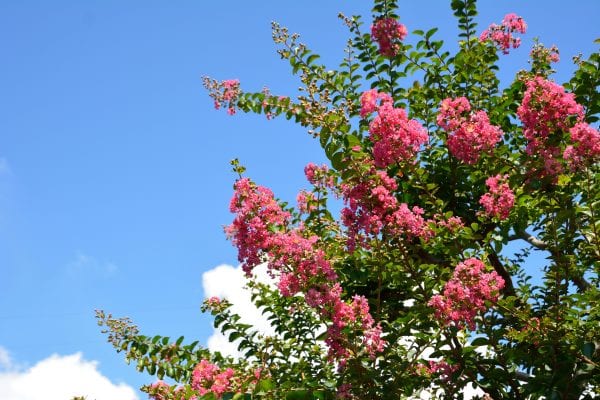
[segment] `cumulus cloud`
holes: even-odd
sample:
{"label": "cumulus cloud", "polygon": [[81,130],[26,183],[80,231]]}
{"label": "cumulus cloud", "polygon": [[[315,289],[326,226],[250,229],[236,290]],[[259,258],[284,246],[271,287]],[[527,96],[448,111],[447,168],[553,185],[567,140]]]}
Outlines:
{"label": "cumulus cloud", "polygon": [[55,354],[38,362],[30,368],[22,368],[14,364],[6,350],[0,346],[0,399],[7,400],[69,400],[75,396],[83,396],[91,400],[138,400],[135,390],[131,387],[123,383],[115,384],[97,370],[98,362],[85,360],[81,353],[63,356]]}
{"label": "cumulus cloud", "polygon": [[[409,398],[409,400],[431,400],[439,398],[443,395],[443,390],[436,388],[430,388],[422,391],[418,394]],[[462,391],[465,400],[470,400],[477,396],[483,396],[484,392],[480,388],[476,387],[471,383],[468,383]]]}
{"label": "cumulus cloud", "polygon": [[10,356],[8,352],[5,348],[1,347],[0,348],[0,370],[6,370],[10,368],[12,364]]}
{"label": "cumulus cloud", "polygon": [[[262,315],[261,311],[252,304],[251,299],[250,291],[245,288],[246,279],[245,275],[240,266],[236,267],[223,264],[205,272],[202,276],[202,284],[205,297],[208,298],[215,296],[227,300],[232,303],[232,311],[242,317],[240,322],[253,325],[257,331],[263,334],[270,335],[275,333],[266,318]],[[211,351],[220,351],[222,354],[241,358],[241,354],[237,351],[237,343],[229,343],[227,337],[220,333],[218,330],[214,329],[213,334],[209,337],[207,345]],[[266,265],[260,265],[253,270],[260,282],[272,283],[272,281],[266,272]]]}
{"label": "cumulus cloud", "polygon": [[[240,266],[236,267],[224,264],[205,272],[202,276],[202,282],[205,298],[216,296],[222,299],[226,299],[232,303],[232,311],[241,316],[241,322],[252,325],[262,334],[273,335],[274,331],[265,317],[252,303],[250,293],[245,287],[246,279]],[[243,357],[237,349],[237,341],[231,344],[225,336],[215,329],[208,340],[207,347],[212,351],[218,351],[227,356]],[[431,387],[414,396],[410,400],[431,400],[439,397],[438,388]],[[469,400],[476,396],[482,396],[485,392],[469,383],[463,391],[465,400]],[[263,264],[253,270],[260,282],[275,284],[266,272],[266,265]],[[428,360],[432,359],[430,356],[434,349],[429,347],[420,355],[423,359]],[[413,338],[409,337],[402,338],[403,344],[409,348],[414,344]],[[410,301],[405,306],[409,307],[413,305],[414,301]]]}
{"label": "cumulus cloud", "polygon": [[[407,400],[430,400],[440,398],[444,391],[432,384],[430,387],[425,389],[411,397]],[[462,391],[465,400],[470,400],[477,396],[483,396],[484,392],[472,383],[468,383]],[[441,361],[442,357],[431,357],[431,356],[435,350],[434,347],[426,347],[420,351],[420,358],[426,365],[428,361]],[[415,346],[415,338],[411,336],[404,336],[399,339],[399,343],[409,349]],[[490,350],[485,346],[480,346],[475,349],[477,353],[490,356]],[[441,349],[449,350],[449,346],[442,346]],[[415,303],[414,302],[408,306],[411,307]]]}

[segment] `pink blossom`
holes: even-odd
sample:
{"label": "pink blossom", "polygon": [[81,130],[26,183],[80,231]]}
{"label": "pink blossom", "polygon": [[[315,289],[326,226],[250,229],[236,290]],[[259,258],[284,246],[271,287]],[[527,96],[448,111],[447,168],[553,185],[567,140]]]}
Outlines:
{"label": "pink blossom", "polygon": [[169,394],[171,389],[170,385],[163,381],[160,380],[152,384],[151,384],[148,390],[149,397],[155,400],[165,400],[169,398]]}
{"label": "pink blossom", "polygon": [[392,179],[383,171],[379,171],[371,170],[368,174],[363,177],[359,178],[357,182],[349,182],[342,189],[344,199],[346,206],[342,211],[342,222],[348,229],[348,247],[352,251],[356,239],[360,239],[361,231],[368,235],[377,235],[382,230],[385,215],[391,214],[397,205],[397,199],[392,195],[397,187],[396,182]]}
{"label": "pink blossom", "polygon": [[560,61],[558,46],[554,45],[549,48],[544,47],[541,43],[536,43],[530,52],[530,57],[534,63],[541,63],[545,64],[556,63]]}
{"label": "pink blossom", "polygon": [[[349,335],[356,335],[362,330],[363,337],[362,341],[367,352],[374,355],[383,351],[386,343],[380,336],[380,331],[375,332],[374,322],[368,310],[368,304],[366,309],[356,309],[356,305],[355,300],[349,304],[340,299],[338,295],[329,296],[328,302],[334,307],[326,307],[331,312],[330,316],[332,323],[328,328],[326,342],[329,348],[328,357],[339,360],[345,360],[350,355],[348,351],[351,339]],[[339,288],[338,284],[335,288]]]}
{"label": "pink blossom", "polygon": [[[555,176],[561,172],[562,168],[558,159],[564,155],[556,144],[562,137],[563,132],[570,130],[575,124],[583,121],[583,107],[575,102],[574,93],[566,93],[564,87],[540,77],[536,77],[526,83],[526,90],[521,104],[517,110],[517,114],[523,125],[523,133],[528,142],[526,151],[531,157],[531,161],[543,165],[543,169],[539,172],[541,176]],[[571,152],[567,152],[568,157]]]}
{"label": "pink blossom", "polygon": [[328,286],[315,286],[307,291],[305,297],[307,304],[314,308],[323,316],[332,322],[328,327],[325,342],[328,347],[328,356],[343,363],[350,355],[348,349],[350,345],[352,335],[358,335],[362,332],[362,342],[367,353],[372,357],[383,351],[387,343],[382,337],[382,332],[380,326],[376,325],[370,313],[367,300],[362,296],[354,296],[351,302],[347,302],[341,299],[342,289],[338,282]]}
{"label": "pink blossom", "polygon": [[373,156],[377,167],[384,168],[392,164],[410,160],[414,158],[421,146],[427,142],[429,138],[427,132],[424,128],[417,120],[413,119],[409,120],[405,111],[400,108],[394,108],[392,102],[385,102],[377,108],[378,113],[369,126],[370,139],[373,143]]}
{"label": "pink blossom", "polygon": [[570,120],[574,119],[578,122],[582,120],[583,116],[583,107],[575,102],[575,98],[573,93],[566,93],[564,87],[540,77],[536,77],[526,83],[526,90],[521,104],[517,110],[517,114],[523,123],[525,136],[529,141],[542,140],[546,139],[550,134],[557,130],[568,130],[572,125]]}
{"label": "pink blossom", "polygon": [[370,114],[376,110],[377,106],[376,101],[377,103],[377,95],[378,93],[376,89],[372,89],[364,92],[361,96],[361,107],[360,116],[364,118],[366,116]]}
{"label": "pink blossom", "polygon": [[242,268],[247,274],[251,273],[252,268],[262,262],[262,256],[268,248],[272,234],[271,227],[283,227],[289,222],[290,214],[282,210],[270,190],[264,187],[254,185],[248,178],[241,178],[234,184],[235,192],[230,204],[230,210],[237,215],[232,224],[225,228],[226,233],[238,249],[238,259],[242,264]]}
{"label": "pink blossom", "polygon": [[570,129],[570,138],[573,144],[574,145],[568,145],[563,154],[564,159],[568,161],[572,169],[577,169],[596,160],[600,157],[600,133],[595,129],[586,123],[580,122]]}
{"label": "pink blossom", "polygon": [[520,38],[513,36],[514,32],[518,32],[524,34],[526,31],[527,26],[523,18],[513,13],[506,15],[503,19],[501,25],[491,24],[488,29],[484,30],[480,36],[480,41],[485,42],[483,41],[491,40],[504,54],[508,54],[510,48],[518,48],[521,42]]}
{"label": "pink blossom", "polygon": [[501,139],[502,133],[500,128],[490,124],[487,114],[483,111],[479,111],[471,115],[470,119],[455,131],[448,139],[447,144],[450,151],[456,158],[468,164],[475,164],[482,153],[492,151],[496,144]]}
{"label": "pink blossom", "polygon": [[324,188],[326,187],[329,188],[333,187],[334,183],[333,177],[329,173],[329,168],[324,164],[318,166],[313,163],[309,163],[304,167],[304,172],[306,177],[309,182],[317,187]]}
{"label": "pink blossom", "polygon": [[361,96],[361,107],[360,116],[363,118],[369,115],[374,112],[378,108],[377,101],[379,100],[383,103],[393,102],[392,97],[385,93],[380,93],[375,89],[371,89],[364,92]]}
{"label": "pink blossom", "polygon": [[399,43],[401,41],[406,37],[407,33],[406,27],[395,19],[391,18],[380,18],[375,21],[371,28],[371,33],[372,39],[378,43],[380,54],[391,58],[395,57],[400,48]]}
{"label": "pink blossom", "polygon": [[298,204],[298,208],[301,213],[307,214],[317,209],[317,206],[315,205],[316,199],[313,193],[303,190],[298,193],[296,199]]}
{"label": "pink blossom", "polygon": [[222,371],[218,366],[204,359],[203,358],[196,366],[193,371],[191,385],[193,389],[197,391],[202,396],[211,393],[220,399],[224,393],[234,390],[233,387],[234,382],[233,381],[234,371],[230,367]]}
{"label": "pink blossom", "polygon": [[467,98],[463,97],[453,98],[447,98],[442,100],[437,118],[437,124],[442,128],[448,131],[455,131],[464,123],[468,120],[468,116],[471,110],[470,104]]}
{"label": "pink blossom", "polygon": [[209,96],[213,99],[215,108],[219,109],[223,103],[226,105],[228,114],[233,115],[236,111],[236,102],[241,92],[239,80],[235,79],[226,80],[221,82],[205,77],[204,76],[203,81],[204,85],[209,92]]}
{"label": "pink blossom", "polygon": [[523,18],[513,13],[509,13],[503,18],[502,25],[509,28],[513,31],[516,31],[523,34],[526,33],[527,25],[523,19]]}
{"label": "pink blossom", "polygon": [[426,222],[422,216],[425,212],[419,207],[414,205],[411,210],[406,203],[401,203],[395,211],[387,218],[385,220],[389,227],[389,231],[397,235],[405,235],[409,237],[419,237],[426,239],[430,237],[431,232],[427,229]]}
{"label": "pink blossom", "polygon": [[438,125],[450,133],[447,140],[447,145],[451,154],[458,159],[468,164],[475,164],[479,159],[482,153],[492,151],[496,144],[501,139],[502,133],[500,128],[491,124],[485,111],[478,111],[474,113],[470,113],[470,104],[467,99],[463,97],[453,99],[446,99],[442,101],[437,119]]}
{"label": "pink blossom", "polygon": [[341,328],[337,324],[333,324],[327,327],[325,342],[328,348],[328,358],[336,360],[346,360],[350,355],[347,335],[345,335]]}
{"label": "pink blossom", "polygon": [[488,310],[487,302],[493,304],[497,301],[500,291],[504,286],[504,280],[494,271],[486,273],[484,263],[475,258],[470,258],[458,264],[454,271],[451,279],[445,284],[443,293],[432,297],[428,304],[434,308],[436,317],[445,325],[453,324],[462,329],[466,324],[471,330],[475,330],[475,316]]}
{"label": "pink blossom", "polygon": [[365,330],[363,340],[363,344],[365,347],[365,349],[371,359],[375,359],[377,354],[383,352],[387,343],[386,341],[382,339],[382,327],[378,324],[370,329]]}
{"label": "pink blossom", "polygon": [[294,295],[300,291],[300,283],[297,277],[294,273],[289,272],[281,272],[277,285],[280,292],[284,297],[290,297]]}
{"label": "pink blossom", "polygon": [[398,236],[402,235],[408,238],[421,237],[425,239],[429,236],[430,232],[423,217],[423,210],[416,206],[411,209],[407,204],[399,202],[394,194],[397,188],[397,184],[393,178],[389,177],[385,171],[377,170],[373,168],[363,176],[357,177],[353,180],[349,180],[342,188],[342,193],[344,200],[345,206],[342,210],[342,223],[347,227],[348,245],[349,252],[353,250],[358,242],[365,246],[367,238],[378,235],[384,230],[390,234]]}
{"label": "pink blossom", "polygon": [[486,214],[490,217],[495,217],[501,220],[507,219],[514,205],[515,197],[507,182],[508,178],[508,175],[496,175],[487,179],[486,184],[490,191],[482,196],[479,201],[481,205],[483,205]]}
{"label": "pink blossom", "polygon": [[226,80],[222,82],[224,90],[223,96],[223,100],[227,101],[231,101],[235,99],[239,93],[239,84],[240,86],[239,80],[235,79],[229,79],[231,80]]}
{"label": "pink blossom", "polygon": [[219,297],[215,296],[213,296],[208,299],[205,302],[209,307],[214,308],[220,306],[222,301]]}
{"label": "pink blossom", "polygon": [[323,282],[334,281],[337,277],[323,250],[315,247],[319,237],[313,235],[307,238],[302,236],[301,231],[297,230],[290,230],[289,232],[273,235],[269,243],[269,267],[283,272],[278,286],[283,295],[290,296],[301,291],[305,292],[316,284]]}
{"label": "pink blossom", "polygon": [[349,382],[344,384],[340,385],[337,390],[336,397],[338,399],[352,399],[352,397],[351,390],[352,386]]}
{"label": "pink blossom", "polygon": [[457,216],[453,216],[445,220],[441,214],[435,214],[434,217],[434,221],[437,226],[447,229],[449,232],[453,233],[458,231],[464,227],[464,223],[461,218]]}
{"label": "pink blossom", "polygon": [[235,115],[236,109],[234,103],[240,93],[239,84],[239,80],[225,80],[223,83],[223,101],[228,102],[229,106],[227,111],[229,115]]}
{"label": "pink blossom", "polygon": [[[363,93],[361,97],[361,117],[366,117],[377,110],[377,115],[369,125],[370,138],[373,143],[373,156],[378,167],[385,167],[391,164],[408,160],[414,157],[422,145],[428,141],[428,136],[425,130],[416,119],[409,120],[404,110],[400,108],[394,108],[393,99],[388,94],[380,93],[374,88]],[[376,104],[380,99],[380,105]]]}
{"label": "pink blossom", "polygon": [[435,361],[431,360],[429,363],[428,374],[438,374],[440,378],[444,381],[449,381],[453,373],[457,371],[459,367],[458,365],[451,365],[444,361]]}
{"label": "pink blossom", "polygon": [[[373,354],[382,351],[385,341],[376,335],[373,319],[369,313],[367,301],[361,297],[354,297],[350,303],[342,299],[342,289],[337,280],[337,275],[325,252],[319,246],[319,237],[305,232],[302,226],[294,228],[290,226],[290,214],[284,211],[275,200],[271,191],[263,187],[255,185],[246,178],[242,178],[235,183],[235,191],[230,208],[236,215],[233,223],[225,230],[238,248],[238,256],[246,273],[251,273],[252,268],[262,261],[267,261],[269,269],[273,274],[279,276],[278,287],[282,295],[288,297],[303,293],[307,304],[316,310],[324,321],[330,321],[326,343],[329,347],[329,355],[332,359],[341,360],[350,355],[348,349],[354,337],[365,337],[369,352]],[[219,396],[227,389],[231,382],[232,371],[220,371],[214,364],[204,361],[197,365],[194,373],[197,390],[202,394],[211,392]],[[305,170],[308,179],[316,185],[329,184],[326,167],[317,167],[310,163]],[[381,176],[380,180],[388,185],[395,184],[393,179]],[[385,193],[380,193],[381,198],[385,201]]]}

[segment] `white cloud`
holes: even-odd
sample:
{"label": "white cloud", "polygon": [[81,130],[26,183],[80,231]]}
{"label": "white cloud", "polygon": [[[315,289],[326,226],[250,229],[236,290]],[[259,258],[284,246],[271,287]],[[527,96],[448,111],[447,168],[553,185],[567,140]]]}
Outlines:
{"label": "white cloud", "polygon": [[[428,361],[441,361],[442,357],[430,357],[435,350],[435,348],[430,346],[423,349],[421,349],[415,346],[414,336],[405,336],[400,338],[398,343],[411,351],[411,357],[414,357],[417,350],[420,351],[419,357],[426,365]],[[435,385],[431,385],[431,386],[410,397],[409,400],[428,400],[440,398],[444,391]],[[476,396],[483,396],[484,392],[470,382],[464,387],[462,391],[465,400],[469,400]],[[480,354],[489,354],[486,346],[480,346],[474,350]],[[449,346],[445,345],[440,348],[443,349],[448,350]]]}
{"label": "white cloud", "polygon": [[98,362],[85,360],[80,353],[62,356],[55,354],[26,369],[20,368],[12,362],[8,353],[4,348],[0,347],[0,399],[7,400],[69,400],[76,396],[84,396],[90,400],[138,400],[135,390],[131,387],[123,383],[115,384],[97,370]]}
{"label": "white cloud", "polygon": [[[215,296],[227,300],[232,303],[232,311],[241,316],[241,323],[251,324],[260,332],[267,335],[273,335],[274,331],[266,319],[256,307],[251,302],[250,292],[245,288],[246,278],[240,266],[236,267],[224,264],[216,267],[202,274],[202,283],[205,297],[207,298]],[[212,335],[208,338],[207,347],[212,351],[218,351],[225,355],[241,358],[236,343],[230,343],[226,337],[214,328]],[[410,398],[414,400],[431,400],[439,397],[438,388],[431,387]],[[273,284],[273,280],[266,274],[266,265],[262,264],[254,269],[253,272],[260,282]],[[482,396],[484,392],[470,383],[463,390],[466,399],[472,399],[475,395]],[[403,345],[409,348],[415,343],[412,337],[403,337],[401,340]],[[420,357],[425,360],[430,360],[430,354],[435,350],[427,347]],[[412,301],[405,306],[413,306]]]}
{"label": "white cloud", "polygon": [[[227,299],[232,305],[231,311],[241,316],[240,322],[253,325],[258,332],[267,335],[273,335],[274,331],[267,320],[257,308],[252,304],[249,290],[245,288],[246,280],[245,275],[240,266],[236,267],[224,264],[216,267],[206,272],[202,276],[202,284],[205,297],[208,298],[215,296],[223,299]],[[226,337],[214,328],[213,334],[209,338],[207,344],[208,348],[212,351],[219,351],[223,354],[241,358],[241,354],[237,350],[237,343],[229,343]],[[273,283],[266,272],[266,265],[263,264],[255,268],[253,271],[261,282],[269,283]]]}
{"label": "white cloud", "polygon": [[[440,398],[444,394],[442,389],[435,387],[431,387],[423,390],[419,393],[410,397],[409,400],[430,400]],[[470,400],[476,396],[482,396],[485,394],[480,388],[476,387],[471,383],[468,383],[462,391],[465,400]]]}
{"label": "white cloud", "polygon": [[0,370],[6,370],[10,368],[11,368],[12,363],[9,352],[4,348],[0,346]]}
{"label": "white cloud", "polygon": [[101,261],[82,252],[77,252],[75,258],[70,262],[66,266],[67,273],[74,276],[82,274],[86,274],[90,273],[100,275],[105,278],[111,277],[117,272],[118,268],[115,264],[111,262]]}

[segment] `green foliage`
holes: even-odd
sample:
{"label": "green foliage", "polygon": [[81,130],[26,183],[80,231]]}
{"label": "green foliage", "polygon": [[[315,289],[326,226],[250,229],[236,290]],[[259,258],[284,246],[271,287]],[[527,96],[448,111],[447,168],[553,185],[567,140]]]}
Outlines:
{"label": "green foliage", "polygon": [[[565,86],[573,92],[576,96],[578,103],[584,105],[586,121],[590,123],[597,122],[599,118],[600,110],[600,53],[596,52],[591,54],[587,60],[583,60],[582,56],[578,56],[573,61],[579,66],[574,75],[569,82]],[[596,39],[595,43],[600,44],[600,39]]]}
{"label": "green foliage", "polygon": [[[262,335],[240,320],[225,300],[206,303],[203,310],[212,312],[215,326],[237,345],[244,359],[229,358],[177,339],[142,336],[131,322],[98,312],[99,324],[106,327],[110,343],[141,371],[183,384],[186,391],[168,394],[188,398],[195,394],[189,385],[195,366],[203,359],[247,377],[259,371],[257,379],[241,379],[236,393],[224,394],[222,398],[331,399],[344,387],[352,398],[404,398],[431,389],[438,398],[459,398],[466,384],[473,384],[494,399],[580,399],[600,393],[600,198],[598,162],[579,168],[564,167],[555,179],[537,175],[517,113],[529,80],[536,76],[547,78],[552,74],[549,58],[532,59],[531,67],[503,86],[497,77],[498,51],[491,42],[478,40],[476,0],[451,0],[451,9],[458,22],[458,51],[452,55],[436,37],[437,28],[414,30],[408,40],[400,42],[394,58],[382,55],[360,17],[339,15],[351,35],[339,69],[330,69],[319,63],[319,56],[299,41],[299,36],[273,23],[273,40],[303,86],[297,99],[261,93],[241,92],[234,103],[240,111],[284,117],[309,129],[331,162],[332,189],[314,186],[310,212],[304,214],[289,208],[293,225],[302,224],[303,233],[319,237],[314,246],[322,250],[335,269],[345,302],[362,295],[367,300],[374,320],[381,326],[387,346],[379,355],[366,353],[360,335],[346,327],[350,351],[342,369],[329,356],[324,341],[331,320],[305,301],[306,292],[286,297],[279,290],[248,278],[253,300],[274,328],[274,335]],[[373,178],[373,148],[368,119],[360,116],[362,92],[372,88],[393,98],[393,106],[405,109],[409,118],[419,121],[430,137],[413,162],[402,161],[380,168],[397,184],[396,201],[421,208],[428,219],[428,237],[400,236],[378,233],[353,250],[345,245],[348,233],[328,209],[328,194],[340,195],[344,188]],[[457,264],[473,256],[479,259],[505,281],[499,301],[478,317],[474,329],[439,322],[429,303],[434,295],[442,293]],[[492,124],[502,129],[502,140],[474,164],[463,163],[448,151],[448,133],[435,122],[443,99],[467,97],[473,110],[485,110]],[[594,52],[586,60],[578,56],[576,73],[565,86],[584,107],[586,123],[597,123],[600,111],[600,53]],[[508,218],[487,217],[479,200],[488,191],[487,178],[505,174],[516,199]],[[400,18],[396,1],[375,0],[372,19]],[[432,371],[426,363],[431,359],[448,361],[451,372]],[[556,131],[552,137],[562,148],[570,140],[568,132]],[[454,229],[438,222],[459,218],[463,226]],[[246,170],[234,159],[233,170],[241,178]],[[540,284],[532,284],[531,270],[542,276]],[[199,398],[218,398],[211,393]]]}

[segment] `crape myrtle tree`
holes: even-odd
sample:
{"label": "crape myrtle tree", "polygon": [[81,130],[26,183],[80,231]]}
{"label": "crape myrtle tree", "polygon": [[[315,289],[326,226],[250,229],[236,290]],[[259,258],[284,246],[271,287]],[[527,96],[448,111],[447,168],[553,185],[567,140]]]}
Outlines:
{"label": "crape myrtle tree", "polygon": [[[558,49],[534,43],[528,66],[501,89],[496,62],[520,45],[519,35],[527,29],[524,19],[512,13],[484,30],[476,27],[476,0],[451,0],[459,31],[458,52],[449,53],[434,29],[409,31],[400,21],[398,6],[393,0],[375,0],[372,20],[340,15],[350,34],[344,58],[336,71],[320,65],[317,56],[285,28],[273,23],[273,40],[303,85],[297,98],[262,92],[245,92],[237,80],[203,80],[217,108],[286,118],[307,128],[324,150],[330,165],[306,164],[307,189],[299,192],[295,208],[277,200],[272,191],[247,177],[240,163],[232,162],[237,178],[230,207],[235,219],[224,231],[237,249],[253,300],[274,327],[274,335],[259,334],[232,312],[227,299],[209,298],[202,308],[214,315],[214,325],[236,343],[244,358],[233,358],[167,337],[146,337],[128,320],[97,312],[111,343],[141,370],[164,380],[142,388],[154,399],[401,399],[426,393],[433,398],[462,398],[466,385],[476,387],[479,399],[590,399],[600,394],[600,196],[600,135],[596,125],[600,108],[600,53],[574,59],[577,67],[570,81],[562,84],[552,81],[552,64],[558,60]],[[275,284],[260,283],[253,268],[265,263]],[[532,283],[529,271],[542,278]]]}

